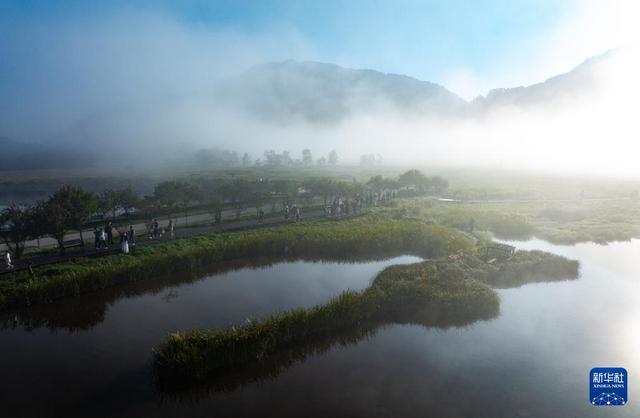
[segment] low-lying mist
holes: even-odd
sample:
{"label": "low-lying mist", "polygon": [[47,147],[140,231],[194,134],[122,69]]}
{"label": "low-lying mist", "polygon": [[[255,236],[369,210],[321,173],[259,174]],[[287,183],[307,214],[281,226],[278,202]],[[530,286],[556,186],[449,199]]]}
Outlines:
{"label": "low-lying mist", "polygon": [[[85,151],[87,164],[99,165],[135,164],[152,166],[160,162],[189,163],[200,149],[227,149],[259,159],[266,149],[287,150],[296,156],[307,147],[317,155],[337,149],[343,163],[356,163],[362,154],[381,154],[387,163],[481,166],[612,175],[639,175],[635,144],[639,131],[633,114],[638,88],[638,50],[628,46],[589,60],[571,72],[535,86],[497,91],[468,103],[441,86],[405,77],[368,71],[358,71],[303,61],[317,58],[291,30],[279,28],[268,37],[251,38],[229,29],[213,31],[189,28],[164,16],[141,16],[135,13],[120,13],[106,17],[99,26],[75,22],[61,27],[35,22],[10,25],[12,35],[0,39],[0,50],[14,68],[28,68],[27,72],[5,70],[6,83],[0,87],[0,136],[20,142],[42,144],[49,149]],[[262,65],[295,57],[301,61]]]}

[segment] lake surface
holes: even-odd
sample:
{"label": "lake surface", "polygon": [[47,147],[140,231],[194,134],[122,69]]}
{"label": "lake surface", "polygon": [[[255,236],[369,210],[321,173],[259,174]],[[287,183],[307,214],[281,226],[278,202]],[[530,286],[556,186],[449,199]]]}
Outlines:
{"label": "lake surface", "polygon": [[[184,416],[185,409],[167,410],[166,402],[159,403],[160,397],[155,388],[150,364],[152,347],[162,342],[168,332],[193,328],[224,328],[242,323],[246,320],[299,307],[309,307],[326,302],[346,289],[359,290],[367,288],[378,272],[390,265],[419,262],[421,258],[405,256],[381,261],[361,263],[313,262],[295,261],[233,271],[178,285],[166,286],[166,280],[160,280],[160,286],[154,288],[154,279],[136,285],[118,286],[108,291],[27,310],[18,314],[16,325],[12,316],[4,320],[4,329],[0,331],[0,370],[4,378],[0,380],[0,416],[14,417],[57,416],[162,416],[165,412],[170,416]],[[184,405],[188,412],[194,407]]]}
{"label": "lake surface", "polygon": [[[365,289],[377,272],[389,264],[416,262],[415,256],[358,264],[294,262],[231,272],[169,288],[154,288],[119,296],[82,298],[23,314],[17,326],[0,331],[0,368],[4,378],[0,384],[2,416],[19,416],[234,417],[249,416],[272,417],[326,416],[365,417],[640,417],[640,331],[637,325],[640,315],[640,241],[599,245],[555,246],[538,240],[512,243],[520,248],[541,249],[581,260],[581,277],[576,281],[530,284],[519,288],[499,291],[501,301],[500,316],[462,328],[430,329],[417,325],[391,325],[354,344],[339,345],[295,363],[271,379],[248,382],[231,391],[202,393],[199,398],[168,398],[155,389],[150,367],[151,347],[161,342],[168,331],[198,327],[221,327],[282,310],[324,302],[346,289]],[[625,367],[629,373],[629,404],[619,407],[596,407],[589,405],[588,374],[591,367]],[[90,319],[85,322],[76,319],[84,315]]]}

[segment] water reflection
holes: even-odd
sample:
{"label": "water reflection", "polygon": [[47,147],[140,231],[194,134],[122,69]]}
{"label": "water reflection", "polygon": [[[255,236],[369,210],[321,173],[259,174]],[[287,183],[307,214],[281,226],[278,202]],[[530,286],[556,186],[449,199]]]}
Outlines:
{"label": "water reflection", "polygon": [[[500,315],[495,319],[447,329],[413,324],[380,326],[372,332],[346,336],[315,350],[303,351],[297,361],[294,353],[259,370],[242,372],[194,392],[175,395],[155,392],[150,363],[150,348],[164,340],[166,333],[180,329],[225,327],[251,316],[260,316],[285,309],[322,303],[347,288],[355,290],[367,288],[375,274],[389,264],[417,261],[411,257],[367,264],[346,264],[290,262],[259,270],[236,270],[210,280],[199,278],[181,285],[169,280],[155,291],[151,282],[137,284],[148,289],[102,301],[103,306],[86,329],[77,327],[86,321],[42,321],[54,331],[36,327],[27,332],[11,325],[0,332],[0,369],[7,378],[0,381],[0,401],[3,417],[91,416],[152,417],[245,417],[354,416],[411,418],[416,416],[509,418],[520,417],[568,417],[595,418],[604,416],[633,418],[640,416],[640,387],[635,380],[640,371],[640,338],[636,321],[640,316],[640,241],[601,245],[554,246],[540,241],[513,243],[519,248],[536,248],[581,260],[581,280],[528,285],[517,289],[500,290]],[[595,408],[588,403],[587,376],[593,366],[626,366],[631,378],[629,405],[614,409]],[[79,315],[92,315],[74,307]]]}
{"label": "water reflection", "polygon": [[[147,280],[113,286],[95,293],[82,295],[78,297],[62,299],[50,304],[41,304],[30,307],[14,309],[0,314],[0,329],[8,329],[23,328],[28,331],[40,328],[47,328],[51,330],[66,330],[70,332],[88,330],[103,322],[107,308],[120,300],[148,295],[157,295],[163,293],[162,299],[168,303],[178,298],[179,294],[178,287],[233,272],[244,270],[258,270],[268,268],[278,264],[300,261],[309,261],[317,263],[330,262],[349,264],[367,263],[391,259],[399,255],[390,253],[385,256],[358,258],[354,257],[330,260],[308,257],[304,258],[278,257],[259,257],[219,262],[203,266],[194,266],[191,270],[163,275],[159,275]],[[408,261],[419,261],[421,258],[409,256]]]}
{"label": "water reflection", "polygon": [[274,379],[294,364],[303,362],[310,356],[318,356],[337,347],[344,347],[355,344],[375,336],[380,330],[392,325],[419,325],[426,328],[444,329],[465,327],[479,321],[493,319],[499,315],[499,304],[480,304],[463,306],[447,302],[432,305],[419,310],[398,308],[396,305],[392,310],[381,311],[369,321],[359,323],[359,326],[339,329],[325,337],[306,340],[303,345],[297,345],[242,367],[229,370],[196,382],[156,379],[156,383],[163,400],[178,402],[196,402],[207,397],[213,392],[227,392],[252,383]]}
{"label": "water reflection", "polygon": [[[151,348],[161,342],[170,331],[194,328],[224,328],[248,318],[258,318],[285,310],[309,307],[326,302],[345,290],[358,291],[367,288],[377,273],[390,264],[416,263],[422,259],[410,255],[380,260],[357,263],[337,262],[314,262],[285,259],[244,260],[240,262],[213,266],[205,272],[179,277],[173,276],[131,284],[45,306],[36,306],[18,312],[18,323],[14,324],[12,314],[5,318],[5,328],[0,331],[0,370],[11,379],[0,380],[0,402],[3,406],[2,416],[120,416],[129,408],[140,408],[144,411],[132,416],[155,415],[158,395],[155,391],[151,363]],[[32,402],[33,393],[38,393],[38,402]]]}

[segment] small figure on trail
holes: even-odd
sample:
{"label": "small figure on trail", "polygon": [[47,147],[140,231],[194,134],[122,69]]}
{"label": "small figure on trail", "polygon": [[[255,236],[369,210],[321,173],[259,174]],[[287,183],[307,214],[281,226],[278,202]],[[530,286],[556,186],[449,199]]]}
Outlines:
{"label": "small figure on trail", "polygon": [[112,222],[110,222],[106,225],[105,229],[107,240],[107,245],[112,245],[113,243],[113,227]]}
{"label": "small figure on trail", "polygon": [[285,204],[284,207],[283,212],[284,210],[284,219],[287,220],[289,219],[289,215],[290,209],[288,204]]}
{"label": "small figure on trail", "polygon": [[220,224],[222,221],[222,213],[221,209],[218,208],[216,211],[215,216],[215,222],[216,224]]}
{"label": "small figure on trail", "polygon": [[152,236],[156,238],[159,237],[160,233],[159,228],[159,224],[157,220],[153,218],[152,223]]}
{"label": "small figure on trail", "polygon": [[100,245],[100,230],[97,228],[99,227],[95,227],[93,232],[94,236],[94,249],[98,249]]}
{"label": "small figure on trail", "polygon": [[121,243],[121,250],[123,254],[128,254],[129,252],[128,237],[127,232],[125,232],[121,235],[120,239]]}
{"label": "small figure on trail", "polygon": [[9,270],[14,268],[9,251],[8,250],[5,254],[5,258],[6,268],[7,269]]}
{"label": "small figure on trail", "polygon": [[174,230],[175,224],[172,218],[171,220],[170,218],[168,226],[169,236],[170,239],[174,239]]}
{"label": "small figure on trail", "polygon": [[129,244],[133,246],[135,246],[135,231],[132,225],[129,226],[128,234]]}
{"label": "small figure on trail", "polygon": [[100,236],[99,243],[99,249],[102,248],[108,248],[107,241],[107,236],[104,230],[100,228],[99,233],[99,238]]}
{"label": "small figure on trail", "polygon": [[258,221],[259,223],[263,223],[264,219],[264,211],[261,207],[258,211]]}
{"label": "small figure on trail", "polygon": [[295,221],[298,222],[300,221],[300,208],[296,206],[294,206],[295,210],[294,209],[295,217]]}

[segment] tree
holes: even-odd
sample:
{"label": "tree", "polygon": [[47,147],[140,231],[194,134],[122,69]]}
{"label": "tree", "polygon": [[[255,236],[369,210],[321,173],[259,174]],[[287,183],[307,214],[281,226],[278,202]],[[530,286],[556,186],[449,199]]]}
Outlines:
{"label": "tree", "polygon": [[448,187],[448,181],[445,179],[439,176],[433,176],[430,180],[431,186],[436,194],[439,195],[443,193]]}
{"label": "tree", "polygon": [[236,217],[240,217],[244,209],[252,188],[250,182],[243,178],[233,178],[232,180],[228,180],[223,183],[220,190],[225,200],[229,200],[233,205],[236,212]]}
{"label": "tree", "polygon": [[120,209],[124,210],[125,214],[128,215],[131,208],[133,208],[139,205],[140,199],[130,186],[129,187],[117,190],[116,197],[116,203]]}
{"label": "tree", "polygon": [[251,161],[248,153],[246,151],[243,155],[242,160],[242,166],[245,168],[249,167],[251,163]]}
{"label": "tree", "polygon": [[97,206],[103,214],[111,212],[111,217],[115,218],[118,210],[124,210],[125,214],[129,214],[130,209],[136,206],[140,203],[140,199],[130,186],[122,189],[105,189],[97,198]]}
{"label": "tree", "polygon": [[259,212],[263,205],[267,202],[267,198],[266,197],[263,193],[259,191],[254,191],[251,195],[250,199],[252,204],[256,210],[256,215]]}
{"label": "tree", "polygon": [[205,195],[204,199],[204,204],[210,215],[217,223],[221,220],[221,216],[222,210],[224,203],[224,199],[222,195],[217,193],[211,193]]}
{"label": "tree", "polygon": [[264,153],[265,161],[265,165],[274,167],[283,166],[283,165],[288,166],[292,165],[293,161],[288,151],[283,151],[280,155],[274,150],[266,150]]}
{"label": "tree", "polygon": [[283,151],[281,155],[282,161],[284,165],[289,166],[293,164],[293,161],[290,155],[289,151],[285,151],[287,150]]}
{"label": "tree", "polygon": [[195,161],[197,165],[204,167],[208,167],[212,166],[217,167],[232,167],[240,165],[240,159],[237,153],[238,152],[221,149],[200,149],[195,156]]}
{"label": "tree", "polygon": [[83,239],[82,228],[85,222],[95,211],[97,207],[97,203],[95,195],[78,187],[70,186],[64,186],[53,194],[45,204],[44,212],[47,216],[51,216],[51,222],[48,218],[44,221],[52,224],[49,232],[57,241],[61,252],[64,252],[63,241],[67,230],[71,229],[80,231],[80,238]]}
{"label": "tree", "polygon": [[14,258],[19,259],[24,252],[26,241],[37,237],[37,227],[33,209],[15,205],[11,205],[0,213],[0,234],[7,248]]}
{"label": "tree", "polygon": [[376,158],[375,154],[370,153],[372,154],[367,154],[361,155],[360,160],[360,165],[363,166],[374,166],[376,163]]}
{"label": "tree", "polygon": [[188,184],[181,181],[164,181],[155,186],[153,195],[157,205],[162,208],[165,208],[169,210],[170,215],[176,210],[182,198],[182,189]]}
{"label": "tree", "polygon": [[328,157],[328,163],[330,166],[334,166],[337,165],[338,161],[338,155],[335,149],[333,150],[331,150]]}
{"label": "tree", "polygon": [[368,180],[367,185],[373,189],[374,191],[379,192],[383,190],[385,182],[385,180],[382,175],[377,175],[371,178]]}
{"label": "tree", "polygon": [[179,195],[179,203],[182,209],[185,213],[185,224],[188,220],[188,209],[192,202],[202,200],[202,194],[199,188],[189,183],[183,183],[180,188]]}
{"label": "tree", "polygon": [[202,196],[201,190],[197,187],[187,182],[183,181],[174,180],[172,181],[165,181],[157,184],[154,190],[154,199],[159,206],[159,207],[168,209],[171,216],[176,210],[181,209],[185,212],[185,219],[188,219],[188,209],[191,205],[192,202],[201,200]]}
{"label": "tree", "polygon": [[398,181],[399,185],[405,187],[409,187],[413,186],[419,192],[425,192],[427,188],[429,183],[429,179],[423,174],[419,170],[413,169],[404,173],[399,176]]}
{"label": "tree", "polygon": [[336,192],[338,187],[335,181],[329,178],[325,177],[316,178],[310,179],[305,182],[305,188],[309,190],[313,195],[323,197],[324,206],[327,206],[329,196]]}
{"label": "tree", "polygon": [[114,189],[105,189],[98,195],[97,200],[97,206],[100,211],[105,216],[109,213],[111,213],[111,217],[115,219],[117,207],[116,199],[117,201],[116,192]]}
{"label": "tree", "polygon": [[50,199],[47,201],[39,201],[34,208],[34,220],[38,229],[38,235],[41,236],[49,235],[56,240],[60,253],[64,253],[64,248],[63,243],[68,227],[66,220],[65,212],[62,206],[56,201]]}
{"label": "tree", "polygon": [[308,167],[312,165],[313,163],[313,159],[311,151],[309,149],[306,149],[302,150],[302,164]]}
{"label": "tree", "polygon": [[272,182],[272,189],[275,193],[281,200],[283,205],[295,200],[298,192],[298,183],[293,180],[289,179],[283,179]]}

